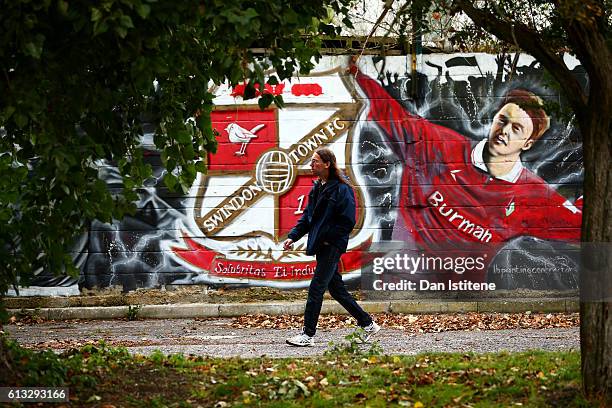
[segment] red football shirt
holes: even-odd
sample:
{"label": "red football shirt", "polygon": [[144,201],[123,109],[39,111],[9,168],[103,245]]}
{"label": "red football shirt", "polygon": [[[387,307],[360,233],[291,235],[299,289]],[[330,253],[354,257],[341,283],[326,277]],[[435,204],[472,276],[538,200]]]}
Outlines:
{"label": "red football shirt", "polygon": [[386,136],[389,144],[404,166],[401,182],[399,210],[401,215],[396,222],[393,235],[394,239],[413,242],[425,248],[446,243],[489,243],[495,245],[519,236],[532,236],[544,239],[570,241],[579,241],[582,215],[580,209],[558,193],[543,180],[518,162],[509,173],[499,178],[489,174],[483,159],[483,151],[486,147],[487,139],[476,143],[453,130],[430,122],[410,113],[394,99],[374,80],[358,71],[356,78],[358,83],[367,96],[370,104],[368,118],[376,123]]}

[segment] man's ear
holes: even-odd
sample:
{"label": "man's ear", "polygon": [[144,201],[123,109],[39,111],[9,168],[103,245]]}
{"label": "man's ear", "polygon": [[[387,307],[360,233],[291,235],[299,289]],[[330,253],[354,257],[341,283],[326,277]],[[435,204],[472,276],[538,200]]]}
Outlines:
{"label": "man's ear", "polygon": [[528,139],[525,143],[523,147],[522,148],[523,151],[526,151],[530,149],[533,145],[534,144],[534,140],[532,139]]}
{"label": "man's ear", "polygon": [[330,167],[331,163],[332,162],[326,162],[328,163],[324,163],[325,168],[328,169]]}

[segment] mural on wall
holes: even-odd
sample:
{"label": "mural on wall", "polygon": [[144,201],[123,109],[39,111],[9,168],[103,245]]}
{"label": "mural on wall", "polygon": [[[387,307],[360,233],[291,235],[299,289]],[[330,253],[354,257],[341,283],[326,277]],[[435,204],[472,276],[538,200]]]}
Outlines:
{"label": "mural on wall", "polygon": [[[562,103],[556,91],[545,88],[543,72],[531,57],[525,55],[439,54],[422,56],[417,75],[410,75],[409,57],[362,58],[357,75],[347,75],[348,57],[325,57],[311,75],[267,87],[262,91],[284,96],[286,108],[259,110],[256,100],[243,101],[241,87],[218,87],[212,121],[219,134],[219,152],[208,157],[208,174],[199,176],[186,197],[168,192],[161,181],[164,174],[148,133],[143,140],[156,175],[141,192],[138,214],[111,225],[93,222],[74,250],[81,271],[80,285],[84,287],[122,285],[125,290],[169,284],[234,284],[274,286],[279,288],[306,287],[313,272],[314,259],[303,254],[304,238],[289,252],[282,251],[280,245],[302,212],[312,181],[308,164],[314,150],[323,145],[331,147],[356,190],[358,221],[340,268],[346,279],[357,278],[368,265],[370,248],[382,242],[399,242],[424,248],[442,243],[484,243],[492,249],[483,274],[472,279],[497,282],[498,288],[575,289],[578,281],[572,259],[563,259],[568,265],[561,274],[534,274],[514,272],[507,265],[541,262],[543,250],[554,264],[556,251],[579,240],[583,170],[580,138],[570,118],[563,119],[539,107],[540,100]],[[105,164],[99,172],[111,189],[121,186],[116,168]],[[36,285],[68,285],[74,281],[52,279],[43,273]],[[567,57],[567,64],[584,77],[576,61]]]}
{"label": "mural on wall", "polygon": [[347,253],[342,257],[341,272],[346,275],[359,274],[362,254],[372,241],[376,225],[371,213],[363,210],[372,206],[362,188],[365,184],[362,173],[354,171],[359,165],[359,128],[354,126],[361,106],[342,68],[338,67],[309,76],[294,83],[283,83],[263,91],[284,95],[285,108],[261,111],[254,100],[240,103],[240,89],[221,88],[217,90],[216,109],[212,115],[213,126],[219,133],[218,153],[208,156],[208,173],[197,178],[190,194],[187,221],[176,224],[182,236],[178,241],[166,243],[165,250],[193,274],[178,281],[182,283],[259,283],[280,287],[302,285],[312,276],[315,265],[313,258],[304,255],[305,239],[298,241],[294,251],[283,251],[280,245],[302,214],[313,179],[309,169],[310,158],[319,146],[331,146],[354,187],[358,205],[357,224],[352,233]]}
{"label": "mural on wall", "polygon": [[[460,118],[448,117],[442,112],[428,118],[435,103],[408,104],[404,105],[378,82],[354,67],[355,79],[369,101],[368,120],[374,122],[387,145],[392,149],[402,168],[402,173],[393,232],[393,240],[413,244],[429,253],[435,247],[447,251],[452,246],[468,246],[472,243],[488,244],[474,249],[478,253],[484,252],[484,268],[465,275],[455,273],[439,274],[439,279],[459,280],[467,277],[474,282],[496,281],[499,287],[560,288],[577,287],[577,275],[568,268],[560,269],[561,273],[541,275],[546,281],[536,282],[534,274],[511,276],[492,272],[503,271],[508,264],[534,264],[509,260],[508,255],[524,255],[526,250],[504,251],[491,271],[487,268],[504,245],[523,240],[533,247],[541,240],[579,242],[580,236],[582,198],[574,191],[572,199],[567,198],[529,168],[537,168],[547,157],[545,147],[524,163],[526,153],[540,144],[548,132],[548,140],[555,142],[559,137],[537,89],[529,90],[533,85],[523,79],[496,87],[491,77],[466,82],[464,100],[480,116],[479,102],[485,100],[485,109],[489,111],[477,126],[470,126],[470,114],[458,103],[450,104]],[[445,61],[447,67],[481,67],[474,57],[472,61],[459,58]],[[566,143],[567,157],[577,154],[574,144]],[[447,86],[459,82],[446,71]],[[558,259],[559,251],[550,248],[547,255]],[[488,88],[490,94],[478,97],[484,89]],[[577,191],[580,186],[569,186]],[[540,254],[545,250],[540,246]]]}

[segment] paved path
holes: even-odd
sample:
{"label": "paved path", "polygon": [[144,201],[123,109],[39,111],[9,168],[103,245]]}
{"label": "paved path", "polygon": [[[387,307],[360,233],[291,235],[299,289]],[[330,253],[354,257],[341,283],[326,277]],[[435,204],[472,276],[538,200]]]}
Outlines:
{"label": "paved path", "polygon": [[[330,340],[336,343],[344,341],[344,337],[353,330],[346,329],[318,330],[315,347],[299,348],[289,346],[284,343],[285,338],[295,334],[297,330],[265,329],[239,329],[230,326],[231,319],[156,319],[133,321],[109,320],[50,322],[20,326],[14,325],[4,326],[11,336],[24,345],[41,345],[58,350],[78,346],[85,342],[103,339],[114,345],[124,345],[133,353],[148,354],[157,349],[164,352],[227,357],[231,356],[254,357],[265,355],[273,357],[315,356],[324,353],[329,347]],[[376,338],[386,354],[415,354],[425,352],[472,352],[522,351],[534,349],[549,350],[579,349],[579,327],[547,329],[525,329],[490,331],[460,331],[413,335],[399,330],[383,329]]]}

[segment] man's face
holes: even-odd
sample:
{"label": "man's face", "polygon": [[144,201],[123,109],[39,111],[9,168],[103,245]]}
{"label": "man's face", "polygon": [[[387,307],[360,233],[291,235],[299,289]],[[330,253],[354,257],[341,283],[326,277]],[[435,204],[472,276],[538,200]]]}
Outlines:
{"label": "man's face", "polygon": [[533,123],[527,112],[514,103],[508,103],[501,108],[494,117],[489,136],[488,151],[493,156],[513,156],[531,148],[534,141],[530,139],[533,129]]}
{"label": "man's face", "polygon": [[311,169],[313,175],[321,178],[321,177],[326,179],[329,175],[329,171],[330,163],[324,163],[321,158],[317,153],[314,153],[311,159],[310,165]]}

